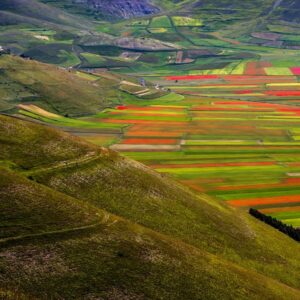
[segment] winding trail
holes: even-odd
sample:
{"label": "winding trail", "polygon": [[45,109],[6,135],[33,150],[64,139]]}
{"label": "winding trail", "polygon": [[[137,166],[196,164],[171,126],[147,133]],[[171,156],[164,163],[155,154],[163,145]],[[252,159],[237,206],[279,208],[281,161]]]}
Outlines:
{"label": "winding trail", "polygon": [[76,166],[88,163],[96,160],[102,157],[102,154],[97,153],[93,152],[89,152],[85,156],[70,160],[66,161],[64,161],[52,164],[45,167],[38,167],[28,170],[21,172],[26,176],[32,175],[37,173],[41,173],[54,170],[57,169],[62,169],[74,166]]}
{"label": "winding trail", "polygon": [[113,220],[109,223],[110,218],[111,216],[110,214],[105,212],[103,218],[98,222],[91,224],[77,227],[51,231],[33,234],[24,235],[11,237],[0,239],[0,248],[2,247],[21,244],[22,242],[29,241],[33,239],[53,237],[59,237],[67,234],[71,235],[72,234],[83,233],[87,231],[100,229],[99,228],[104,225],[108,227],[118,222],[118,220],[117,219]]}

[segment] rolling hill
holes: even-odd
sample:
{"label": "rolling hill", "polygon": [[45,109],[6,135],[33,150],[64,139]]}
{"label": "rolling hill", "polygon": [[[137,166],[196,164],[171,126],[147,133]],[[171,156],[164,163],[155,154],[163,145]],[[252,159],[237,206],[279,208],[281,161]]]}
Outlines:
{"label": "rolling hill", "polygon": [[58,68],[54,66],[7,55],[0,57],[1,82],[0,86],[2,96],[0,101],[1,111],[13,109],[20,103],[33,103],[53,112],[63,115],[77,115],[93,114],[104,108],[112,105],[118,101],[118,84],[111,80],[103,78],[103,81],[95,82],[84,78],[84,72],[81,78],[81,73],[73,72]]}
{"label": "rolling hill", "polygon": [[28,298],[37,297],[92,298],[117,299],[121,298],[180,299],[213,299],[217,297],[249,299],[259,297],[269,299],[299,299],[299,269],[298,244],[282,234],[242,213],[237,212],[203,195],[197,196],[173,181],[133,161],[126,159],[111,151],[94,146],[56,130],[10,117],[0,116],[1,144],[0,158],[2,167],[1,188],[2,215],[1,224],[1,270],[4,275],[1,279],[1,293],[10,299],[22,295]]}
{"label": "rolling hill", "polygon": [[[51,114],[58,118],[69,117],[78,117],[95,115],[107,108],[112,108],[120,104],[122,99],[126,99],[129,101],[139,101],[139,99],[151,99],[170,94],[169,92],[161,89],[156,89],[152,82],[147,82],[147,87],[141,85],[136,77],[123,74],[112,73],[106,70],[97,69],[92,72],[88,70],[80,71],[73,69],[64,68],[10,55],[1,55],[0,60],[0,111],[7,113],[16,113],[18,110],[18,105],[23,105],[23,109],[28,105],[33,105],[42,109],[50,113],[43,116],[50,120]],[[88,56],[89,59],[93,59],[93,56]],[[64,121],[69,121],[65,118]]]}

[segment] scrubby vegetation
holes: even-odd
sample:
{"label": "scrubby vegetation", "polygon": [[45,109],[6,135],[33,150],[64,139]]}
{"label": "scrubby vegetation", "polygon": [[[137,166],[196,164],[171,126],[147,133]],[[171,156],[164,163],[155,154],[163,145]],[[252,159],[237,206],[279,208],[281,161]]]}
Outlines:
{"label": "scrubby vegetation", "polygon": [[300,242],[300,229],[297,229],[292,226],[287,225],[282,222],[279,220],[270,216],[268,216],[262,213],[255,209],[251,208],[250,207],[249,213],[256,218],[275,228],[289,236],[295,240],[299,242]]}

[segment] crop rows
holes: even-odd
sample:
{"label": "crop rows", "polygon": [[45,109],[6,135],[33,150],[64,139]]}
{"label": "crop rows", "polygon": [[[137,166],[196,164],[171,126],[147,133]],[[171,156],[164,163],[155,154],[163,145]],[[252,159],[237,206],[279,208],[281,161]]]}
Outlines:
{"label": "crop rows", "polygon": [[[162,173],[170,174],[186,185],[199,192],[206,193],[228,203],[233,206],[245,208],[253,207],[295,226],[300,226],[300,145],[299,141],[300,108],[293,106],[274,103],[267,103],[242,100],[229,100],[222,98],[213,98],[193,96],[186,96],[185,100],[145,106],[127,105],[110,110],[98,117],[98,121],[105,124],[117,124],[128,125],[121,140],[111,147],[122,152],[126,155],[142,162]],[[189,91],[189,86],[182,85],[182,91]]]}

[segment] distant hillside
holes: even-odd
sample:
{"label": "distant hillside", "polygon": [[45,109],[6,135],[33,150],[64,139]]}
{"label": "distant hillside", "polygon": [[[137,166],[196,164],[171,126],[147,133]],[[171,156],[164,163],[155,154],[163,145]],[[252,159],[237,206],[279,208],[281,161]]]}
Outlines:
{"label": "distant hillside", "polygon": [[[88,29],[90,26],[89,22],[83,19],[70,15],[62,10],[58,9],[54,7],[43,4],[36,0],[2,0],[0,4],[0,11],[3,15],[0,21],[0,25],[11,24],[16,23],[20,17],[24,17],[23,21],[27,21],[31,20],[37,22],[47,22],[55,26],[59,25],[63,26],[67,26],[75,28]],[[13,15],[15,16],[15,20],[13,19]],[[7,16],[5,19],[5,15]]]}
{"label": "distant hillside", "polygon": [[97,81],[89,80],[88,74],[84,79],[84,74],[82,75],[53,66],[11,56],[5,55],[0,57],[0,76],[1,80],[0,87],[0,110],[5,111],[12,110],[18,103],[33,103],[53,112],[63,115],[82,115],[95,113],[106,107],[118,102],[118,82],[107,78],[103,78]]}
{"label": "distant hillside", "polygon": [[[74,4],[81,5],[82,9],[87,8],[93,11],[96,16],[102,18],[106,19],[113,18],[125,18],[125,19],[134,17],[138,17],[153,14],[159,12],[159,8],[151,4],[149,0],[133,0],[129,1],[117,0],[76,0],[71,2]],[[42,0],[46,3],[50,1]],[[56,2],[62,2],[61,0]]]}
{"label": "distant hillside", "polygon": [[229,208],[204,195],[196,196],[170,179],[160,175],[140,164],[122,157],[111,151],[93,146],[66,134],[46,127],[9,117],[0,116],[0,163],[2,167],[0,185],[1,211],[3,215],[1,226],[0,252],[2,273],[0,294],[14,300],[19,293],[29,298],[58,297],[82,299],[92,299],[99,296],[105,299],[184,299],[215,299],[219,297],[226,299],[233,297],[241,299],[296,299],[300,298],[299,263],[299,244],[272,228],[242,213]]}
{"label": "distant hillside", "polygon": [[[120,104],[125,100],[131,101],[142,99],[155,99],[170,93],[164,89],[158,89],[150,82],[146,82],[146,86],[142,86],[134,76],[120,75],[105,70],[97,69],[93,72],[62,68],[28,59],[24,59],[16,56],[8,55],[2,55],[0,58],[0,112],[10,113],[11,114],[16,113],[19,109],[20,104],[30,107],[32,105],[37,108],[44,110],[44,117],[46,121],[51,121],[51,116],[55,117],[54,124],[59,125],[59,119],[66,121],[67,123],[73,121],[67,117],[80,117],[88,115],[94,115],[101,112],[106,108],[111,108]],[[101,124],[94,123],[92,126],[101,127]],[[92,59],[98,55],[89,55]],[[86,66],[90,62],[86,60]],[[92,124],[86,123],[85,125],[89,126]]]}
{"label": "distant hillside", "polygon": [[257,0],[235,1],[223,0],[225,1],[218,2],[206,0],[200,0],[196,1],[192,1],[188,2],[187,7],[192,7],[198,12],[209,10],[215,13],[220,13],[226,15],[245,16],[247,19],[255,16],[260,17],[267,17],[268,22],[279,21],[294,22],[299,23],[300,19],[299,17],[300,3],[297,1],[289,0],[285,1],[281,0],[269,0],[265,1]]}
{"label": "distant hillside", "polygon": [[293,22],[300,23],[300,18],[299,14],[300,10],[300,5],[299,1],[288,0],[282,1],[284,0],[278,0],[277,3],[276,8],[274,11],[274,18],[278,18],[278,17],[285,21],[289,22]]}
{"label": "distant hillside", "polygon": [[202,61],[193,66],[188,66],[199,58],[183,53],[175,53],[182,50],[189,51],[194,50],[218,53],[223,53],[223,49],[236,52],[247,51],[246,55],[256,55],[260,50],[252,46],[263,46],[271,49],[300,49],[300,42],[297,34],[300,19],[298,17],[299,5],[294,1],[257,0],[235,1],[224,0],[220,2],[204,0],[172,1],[168,0],[138,1],[112,1],[80,0],[76,1],[66,0],[49,1],[27,0],[5,0],[0,3],[0,24],[3,28],[0,32],[0,45],[9,48],[14,54],[28,56],[39,61],[55,64],[60,66],[81,68],[83,66],[107,68],[119,71],[124,73],[145,70],[149,71],[155,68],[173,67],[185,71],[202,69]]}

